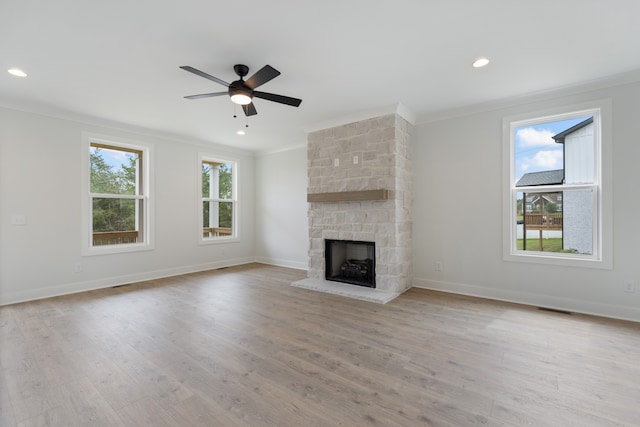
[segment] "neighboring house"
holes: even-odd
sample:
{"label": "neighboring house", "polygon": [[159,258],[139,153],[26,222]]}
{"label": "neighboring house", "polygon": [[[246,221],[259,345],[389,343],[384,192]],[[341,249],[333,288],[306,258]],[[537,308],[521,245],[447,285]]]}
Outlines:
{"label": "neighboring house", "polygon": [[[524,174],[516,184],[516,187],[547,185],[555,185],[564,183],[564,169],[543,171]],[[558,211],[562,211],[562,193],[526,193],[524,211],[529,212],[540,211],[541,198],[544,200],[544,204],[548,203],[552,203],[556,205]]]}
{"label": "neighboring house", "polygon": [[[564,145],[564,185],[576,184],[593,183],[595,179],[593,175],[595,169],[593,165],[595,161],[594,154],[594,129],[593,118],[591,117],[554,136],[555,141]],[[564,192],[563,205],[564,224],[563,233],[563,248],[567,250],[574,250],[580,253],[591,253],[593,245],[592,226],[592,216],[593,196],[589,190]]]}
{"label": "neighboring house", "polygon": [[[594,145],[593,118],[591,117],[552,137],[556,143],[563,144],[564,169],[535,172],[524,174],[516,184],[516,187],[552,185],[564,185],[590,183],[594,181],[593,168],[583,166],[593,164],[594,159]],[[592,217],[591,213],[592,195],[589,191],[572,191],[566,192],[526,193],[524,199],[524,213],[538,213],[544,216],[541,207],[548,203],[554,203],[556,212],[562,212],[562,217],[560,221],[563,240],[563,249],[576,251],[580,253],[590,253],[592,249]],[[525,215],[525,230],[537,230],[546,229],[544,218],[540,224],[528,223]]]}
{"label": "neighboring house", "polygon": [[[526,193],[525,212],[532,212],[541,211],[541,205],[545,205],[545,212],[562,212],[562,202],[563,196],[562,192],[557,192],[553,193]],[[550,210],[549,207],[550,203],[555,206],[555,210]]]}

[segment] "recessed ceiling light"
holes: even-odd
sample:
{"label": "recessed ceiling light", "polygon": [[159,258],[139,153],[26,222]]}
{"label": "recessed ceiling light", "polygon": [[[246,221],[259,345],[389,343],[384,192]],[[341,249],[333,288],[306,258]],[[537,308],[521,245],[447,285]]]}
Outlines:
{"label": "recessed ceiling light", "polygon": [[8,69],[8,72],[13,75],[19,77],[26,77],[27,75],[25,72],[20,69],[16,68],[10,68],[12,69]]}
{"label": "recessed ceiling light", "polygon": [[246,134],[244,130],[238,130],[236,133],[239,135],[244,135]]}
{"label": "recessed ceiling light", "polygon": [[486,66],[491,61],[488,59],[483,57],[475,60],[472,65],[476,68],[480,68]]}

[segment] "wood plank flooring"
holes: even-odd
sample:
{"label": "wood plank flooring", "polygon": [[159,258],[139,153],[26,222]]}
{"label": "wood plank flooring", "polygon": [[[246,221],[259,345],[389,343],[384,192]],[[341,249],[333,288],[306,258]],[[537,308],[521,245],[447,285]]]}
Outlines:
{"label": "wood plank flooring", "polygon": [[572,314],[560,314],[517,305],[414,289],[385,306],[291,287],[291,282],[305,278],[305,272],[258,264],[252,264],[15,305],[0,307],[0,425],[4,427],[51,426],[332,426],[640,426],[640,324]]}

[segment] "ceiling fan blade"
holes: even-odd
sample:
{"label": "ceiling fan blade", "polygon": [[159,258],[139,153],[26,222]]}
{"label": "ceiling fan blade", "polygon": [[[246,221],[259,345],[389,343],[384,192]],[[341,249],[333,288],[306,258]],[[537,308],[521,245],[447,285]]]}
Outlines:
{"label": "ceiling fan blade", "polygon": [[251,104],[243,105],[242,106],[243,110],[245,114],[245,116],[249,116],[256,115],[257,113],[257,111],[253,103],[249,103]]}
{"label": "ceiling fan blade", "polygon": [[302,100],[300,99],[269,93],[257,91],[253,92],[254,97],[265,99],[271,101],[280,103],[292,106],[297,107],[301,104]]}
{"label": "ceiling fan blade", "polygon": [[218,92],[214,93],[209,93],[194,95],[186,96],[183,98],[190,99],[198,99],[211,97],[215,97],[224,95],[228,95],[228,92]]}
{"label": "ceiling fan blade", "polygon": [[211,80],[227,87],[230,85],[226,82],[218,78],[199,70],[189,66],[180,66],[180,68],[184,70],[205,78]]}
{"label": "ceiling fan blade", "polygon": [[280,72],[269,65],[266,65],[258,71],[245,82],[246,86],[253,90],[254,89],[273,79],[281,74]]}

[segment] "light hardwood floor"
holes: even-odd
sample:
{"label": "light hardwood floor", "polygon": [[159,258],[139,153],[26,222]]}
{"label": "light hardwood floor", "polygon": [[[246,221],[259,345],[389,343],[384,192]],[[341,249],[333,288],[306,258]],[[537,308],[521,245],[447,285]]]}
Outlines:
{"label": "light hardwood floor", "polygon": [[305,277],[303,271],[253,264],[14,305],[0,307],[0,424],[4,426],[406,426],[640,426],[640,324],[579,315],[560,314],[517,305],[414,289],[385,306],[291,287],[290,283]]}

